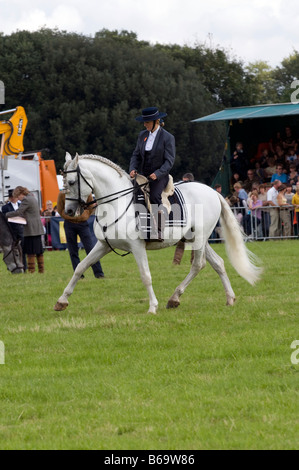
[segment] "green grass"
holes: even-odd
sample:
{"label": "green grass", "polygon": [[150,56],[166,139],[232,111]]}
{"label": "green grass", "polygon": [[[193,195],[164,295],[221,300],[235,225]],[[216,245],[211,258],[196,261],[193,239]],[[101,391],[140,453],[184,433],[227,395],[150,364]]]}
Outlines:
{"label": "green grass", "polygon": [[22,275],[14,276],[7,272],[4,263],[0,263],[0,339],[5,345],[5,364],[0,366],[0,449],[187,449],[298,449],[299,381],[299,367],[291,363],[291,343],[299,338],[298,321],[298,240],[249,244],[249,248],[260,257],[265,267],[264,279],[255,287],[251,287],[234,272],[227,260],[224,245],[212,245],[225,260],[227,270],[237,297],[235,307],[225,307],[225,295],[219,278],[209,266],[199,274],[183,295],[181,306],[174,311],[165,308],[168,299],[189,269],[190,253],[186,251],[181,267],[172,266],[173,248],[148,254],[156,294],[159,301],[159,310],[156,316],[147,314],[148,299],[132,256],[121,258],[112,253],[101,261],[107,278],[101,280],[95,279],[91,270],[87,271],[85,278],[78,283],[66,312],[54,312],[53,307],[70,278],[71,266],[67,252],[50,252],[45,254],[45,274]]}

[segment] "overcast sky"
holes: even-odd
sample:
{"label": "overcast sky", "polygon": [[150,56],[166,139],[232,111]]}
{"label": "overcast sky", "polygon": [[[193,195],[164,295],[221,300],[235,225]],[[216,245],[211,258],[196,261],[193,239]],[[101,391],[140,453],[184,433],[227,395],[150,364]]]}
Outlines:
{"label": "overcast sky", "polygon": [[202,43],[214,47],[220,46],[230,51],[232,57],[242,60],[246,63],[261,60],[267,61],[273,67],[280,64],[283,58],[288,57],[294,49],[299,50],[299,4],[298,0],[167,0],[150,0],[146,2],[141,0],[66,0],[62,1],[52,0],[0,0],[0,31],[6,34],[23,29],[33,31],[45,26],[93,36],[95,32],[105,28],[109,30],[126,30],[135,32],[140,40],[146,40],[152,43],[175,44],[194,46],[195,43]]}

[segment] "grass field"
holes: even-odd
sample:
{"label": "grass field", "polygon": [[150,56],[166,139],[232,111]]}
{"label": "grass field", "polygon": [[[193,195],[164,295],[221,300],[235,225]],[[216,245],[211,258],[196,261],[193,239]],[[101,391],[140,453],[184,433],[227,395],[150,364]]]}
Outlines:
{"label": "grass field", "polygon": [[158,316],[147,314],[148,300],[132,255],[122,258],[111,253],[101,262],[107,278],[96,280],[89,269],[84,280],[79,281],[66,312],[54,312],[53,306],[70,278],[71,266],[67,252],[45,252],[45,274],[22,275],[14,276],[7,272],[4,263],[0,262],[0,340],[5,344],[5,364],[0,365],[0,449],[113,449],[117,450],[162,449],[186,450],[207,449],[298,449],[299,413],[299,366],[291,362],[291,343],[299,337],[298,240],[254,243],[248,245],[261,259],[265,267],[264,279],[255,287],[251,287],[234,272],[227,260],[224,245],[212,245],[225,260],[227,270],[237,297],[235,307],[225,307],[225,295],[219,278],[209,265],[193,282],[182,297],[181,307],[173,311],[165,308],[168,299],[189,268],[190,252],[186,252],[181,266],[172,266],[173,248],[149,254],[154,287],[159,303]]}

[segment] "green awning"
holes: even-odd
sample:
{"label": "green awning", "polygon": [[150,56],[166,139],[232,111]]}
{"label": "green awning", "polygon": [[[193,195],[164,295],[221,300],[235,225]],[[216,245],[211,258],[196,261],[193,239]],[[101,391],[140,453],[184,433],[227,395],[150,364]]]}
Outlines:
{"label": "green awning", "polygon": [[249,119],[262,118],[267,118],[285,116],[299,115],[299,103],[286,103],[282,104],[275,104],[252,106],[247,107],[229,108],[223,110],[219,112],[190,121],[193,122],[216,121],[229,120]]}

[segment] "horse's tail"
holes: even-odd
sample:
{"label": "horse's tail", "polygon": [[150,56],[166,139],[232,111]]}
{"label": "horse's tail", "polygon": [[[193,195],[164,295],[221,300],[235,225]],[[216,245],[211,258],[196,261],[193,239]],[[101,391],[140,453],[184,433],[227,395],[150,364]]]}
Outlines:
{"label": "horse's tail", "polygon": [[244,242],[244,234],[230,207],[223,197],[217,192],[221,205],[221,212],[220,221],[224,236],[227,254],[232,265],[240,276],[253,285],[260,279],[263,269],[258,266],[258,259],[253,253],[248,250]]}

